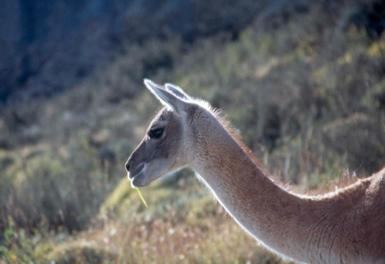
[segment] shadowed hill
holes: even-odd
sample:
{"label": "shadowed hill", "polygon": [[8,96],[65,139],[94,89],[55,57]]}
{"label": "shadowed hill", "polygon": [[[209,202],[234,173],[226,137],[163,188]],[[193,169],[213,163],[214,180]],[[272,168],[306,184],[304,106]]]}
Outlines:
{"label": "shadowed hill", "polygon": [[87,1],[40,1],[22,0],[18,1],[4,0],[0,12],[0,45],[2,51],[0,55],[0,100],[4,102],[15,93],[22,94],[25,99],[31,96],[45,96],[54,94],[75,86],[96,69],[103,67],[107,64],[128,45],[136,43],[142,43],[148,40],[164,39],[171,35],[179,36],[183,41],[190,43],[198,38],[211,36],[223,32],[235,35],[251,22],[263,5],[263,1],[241,1],[235,3],[231,1],[215,1],[208,3],[204,1],[177,1],[173,0],[163,1],[140,1],[136,0],[122,1],[118,0],[112,1],[101,0]]}

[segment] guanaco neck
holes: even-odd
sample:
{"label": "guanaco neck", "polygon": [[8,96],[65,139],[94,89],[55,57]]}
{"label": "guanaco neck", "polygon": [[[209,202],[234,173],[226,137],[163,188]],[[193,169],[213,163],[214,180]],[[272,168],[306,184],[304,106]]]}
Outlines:
{"label": "guanaco neck", "polygon": [[329,220],[338,215],[338,211],[331,211],[327,208],[337,208],[342,206],[338,199],[318,199],[304,198],[286,191],[272,181],[263,171],[253,158],[251,153],[236,139],[229,132],[219,121],[206,124],[207,120],[203,120],[204,124],[198,123],[194,125],[205,125],[203,131],[195,128],[194,157],[192,166],[212,191],[218,200],[232,217],[251,235],[271,250],[285,257],[299,261],[305,261],[309,259],[308,253],[312,248],[327,247],[328,240],[322,240],[323,225],[327,228]]}

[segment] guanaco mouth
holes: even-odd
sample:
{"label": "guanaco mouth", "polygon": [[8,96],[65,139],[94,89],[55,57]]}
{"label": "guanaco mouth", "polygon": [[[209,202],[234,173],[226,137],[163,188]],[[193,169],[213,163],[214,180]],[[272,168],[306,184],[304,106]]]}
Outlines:
{"label": "guanaco mouth", "polygon": [[145,167],[145,163],[143,162],[141,163],[137,166],[128,172],[127,173],[128,178],[131,180],[132,180],[136,177],[141,173],[142,173]]}
{"label": "guanaco mouth", "polygon": [[144,171],[145,171],[146,165],[146,164],[142,162],[136,168],[131,171],[127,173],[129,180],[130,178],[131,183],[134,187],[138,187],[141,185],[140,182],[139,178],[142,178],[139,176],[142,176]]}

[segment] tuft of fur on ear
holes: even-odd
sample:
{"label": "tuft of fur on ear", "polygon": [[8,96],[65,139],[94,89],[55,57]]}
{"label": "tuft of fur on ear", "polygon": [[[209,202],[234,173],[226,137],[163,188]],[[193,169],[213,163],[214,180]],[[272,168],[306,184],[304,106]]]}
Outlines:
{"label": "tuft of fur on ear", "polygon": [[145,85],[152,94],[164,105],[169,109],[179,112],[183,111],[187,102],[182,98],[181,98],[172,92],[160,85],[159,85],[148,79],[144,79],[144,83]]}

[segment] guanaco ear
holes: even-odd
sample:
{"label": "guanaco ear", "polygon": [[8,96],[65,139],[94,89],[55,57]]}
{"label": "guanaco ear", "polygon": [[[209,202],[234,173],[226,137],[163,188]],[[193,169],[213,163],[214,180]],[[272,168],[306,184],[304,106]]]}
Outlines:
{"label": "guanaco ear", "polygon": [[170,83],[166,83],[165,86],[166,90],[168,90],[177,96],[186,100],[187,100],[191,99],[189,95],[180,88],[180,87]]}
{"label": "guanaco ear", "polygon": [[172,92],[164,88],[163,86],[159,85],[148,79],[144,79],[144,83],[145,85],[152,94],[164,105],[168,108],[176,111],[177,112],[182,112],[185,108],[187,102],[182,98],[181,98]]}

